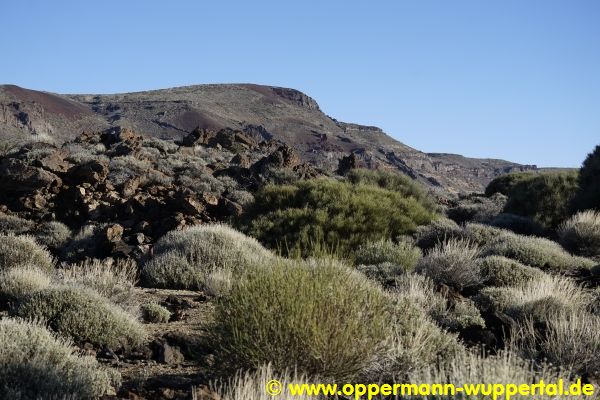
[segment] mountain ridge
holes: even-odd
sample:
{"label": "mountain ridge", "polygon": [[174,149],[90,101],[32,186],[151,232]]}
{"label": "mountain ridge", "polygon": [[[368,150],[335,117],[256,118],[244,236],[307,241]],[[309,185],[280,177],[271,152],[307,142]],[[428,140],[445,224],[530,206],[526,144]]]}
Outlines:
{"label": "mountain ridge", "polygon": [[336,171],[340,159],[352,154],[361,166],[394,170],[404,173],[430,186],[457,192],[482,191],[489,181],[500,174],[516,171],[537,170],[536,166],[519,164],[503,160],[470,158],[455,154],[441,153],[425,153],[408,146],[386,134],[381,128],[339,121],[324,113],[315,99],[297,89],[242,83],[238,84],[203,84],[135,92],[108,94],[59,94],[27,89],[12,85],[0,85],[0,128],[3,136],[36,135],[51,138],[59,143],[72,139],[83,131],[93,132],[121,126],[148,136],[171,140],[180,140],[196,128],[215,130],[226,128],[237,129],[264,139],[275,139],[285,143],[297,151],[302,159],[326,171]]}

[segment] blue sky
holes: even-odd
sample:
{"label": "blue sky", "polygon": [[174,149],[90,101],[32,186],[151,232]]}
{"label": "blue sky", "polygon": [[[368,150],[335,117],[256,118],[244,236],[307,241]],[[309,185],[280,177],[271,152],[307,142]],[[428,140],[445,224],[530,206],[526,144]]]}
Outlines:
{"label": "blue sky", "polygon": [[326,113],[340,120],[379,126],[397,139],[422,151],[459,153],[467,156],[499,158],[542,166],[578,166],[600,139],[600,0],[407,1],[177,1],[20,1],[3,2],[0,6],[0,81],[30,88],[65,93],[105,93],[144,90],[200,83],[250,82],[297,88],[314,97]]}

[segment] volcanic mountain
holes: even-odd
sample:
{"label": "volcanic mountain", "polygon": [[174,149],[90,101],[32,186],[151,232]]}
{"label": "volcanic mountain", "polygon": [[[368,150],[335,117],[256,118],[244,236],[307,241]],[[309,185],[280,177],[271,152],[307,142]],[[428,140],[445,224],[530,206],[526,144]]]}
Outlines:
{"label": "volcanic mountain", "polygon": [[364,167],[397,170],[431,186],[458,192],[482,191],[487,183],[498,175],[514,171],[535,170],[535,166],[518,164],[501,160],[468,158],[453,154],[425,153],[414,149],[394,139],[378,128],[339,121],[325,114],[314,99],[295,89],[248,84],[207,84],[141,92],[103,95],[89,94],[72,95],[56,94],[26,89],[12,85],[0,85],[0,138],[23,138],[29,135],[36,135],[59,143],[72,139],[83,132],[99,132],[115,126],[127,128],[144,135],[169,140],[180,140],[197,128],[213,130],[228,128],[239,130],[256,137],[281,141],[294,149],[302,159],[325,171],[337,170],[339,160],[352,154],[357,163]]}

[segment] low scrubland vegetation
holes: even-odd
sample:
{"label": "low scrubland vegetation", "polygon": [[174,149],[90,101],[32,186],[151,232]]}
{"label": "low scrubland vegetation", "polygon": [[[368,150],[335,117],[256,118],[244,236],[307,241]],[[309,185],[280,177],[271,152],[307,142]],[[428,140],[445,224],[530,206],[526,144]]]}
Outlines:
{"label": "low scrubland vegetation", "polygon": [[[56,398],[99,398],[113,393],[121,382],[113,367],[126,360],[136,367],[151,368],[150,359],[191,369],[224,400],[263,399],[266,382],[278,378],[283,382],[314,382],[523,383],[560,378],[593,381],[600,379],[600,214],[596,203],[598,148],[591,154],[580,172],[510,174],[493,180],[485,193],[444,197],[404,175],[355,169],[342,176],[300,179],[292,166],[263,172],[268,178],[259,184],[212,173],[215,165],[235,155],[198,146],[181,154],[176,144],[145,138],[135,154],[113,156],[106,145],[69,144],[73,162],[104,161],[108,166],[106,184],[120,191],[141,175],[140,187],[177,186],[183,190],[171,200],[214,212],[204,220],[176,216],[162,232],[161,222],[145,224],[126,244],[121,238],[135,221],[125,220],[119,230],[103,219],[66,225],[57,220],[28,221],[26,213],[8,212],[0,216],[0,397],[21,399]],[[144,381],[135,390],[130,374],[125,389],[143,394]],[[191,192],[205,194],[208,202],[199,207]],[[237,211],[216,219],[229,206]],[[109,245],[114,257],[101,257]],[[136,212],[133,206],[124,210],[127,217]]]}

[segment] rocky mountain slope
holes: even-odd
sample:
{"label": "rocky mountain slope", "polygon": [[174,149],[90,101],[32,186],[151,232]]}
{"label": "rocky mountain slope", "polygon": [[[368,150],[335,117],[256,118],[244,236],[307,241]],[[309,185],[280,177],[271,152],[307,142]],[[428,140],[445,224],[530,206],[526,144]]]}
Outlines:
{"label": "rocky mountain slope", "polygon": [[332,171],[338,167],[339,159],[354,154],[350,162],[365,167],[397,170],[429,185],[457,192],[481,191],[489,181],[500,174],[514,171],[533,170],[536,166],[522,165],[501,160],[475,159],[449,154],[429,154],[418,151],[395,140],[378,128],[337,121],[324,113],[315,100],[303,93],[293,89],[247,84],[210,84],[143,92],[105,95],[61,95],[25,89],[12,85],[0,86],[0,134],[4,137],[22,137],[26,135],[36,135],[62,142],[74,138],[83,131],[96,132],[117,126],[127,128],[151,137],[180,140],[197,127],[215,131],[225,128],[240,130],[257,139],[272,139],[283,142],[296,151],[302,159],[321,169]]}

